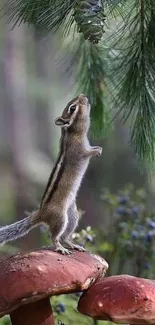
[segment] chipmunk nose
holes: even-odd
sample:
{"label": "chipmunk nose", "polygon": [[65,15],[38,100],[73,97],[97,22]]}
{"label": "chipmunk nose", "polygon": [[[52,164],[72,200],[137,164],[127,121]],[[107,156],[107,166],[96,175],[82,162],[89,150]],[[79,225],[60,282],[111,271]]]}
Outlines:
{"label": "chipmunk nose", "polygon": [[88,100],[87,96],[81,93],[79,96],[79,100],[81,104],[83,104],[87,105],[88,104]]}

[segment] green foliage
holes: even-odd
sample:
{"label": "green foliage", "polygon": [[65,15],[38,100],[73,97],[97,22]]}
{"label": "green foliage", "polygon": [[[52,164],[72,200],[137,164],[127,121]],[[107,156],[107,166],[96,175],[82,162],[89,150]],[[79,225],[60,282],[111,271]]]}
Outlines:
{"label": "green foliage", "polygon": [[129,5],[129,1],[127,0],[106,0],[105,2],[105,6],[107,14],[107,16],[109,16],[115,18],[120,17],[125,18],[126,16],[126,4],[127,6]]}
{"label": "green foliage", "polygon": [[[58,321],[56,322],[60,321],[65,325],[96,325],[101,325],[104,323],[101,321],[97,321],[95,324],[93,319],[89,317],[80,314],[77,310],[77,306],[80,295],[80,293],[76,293],[78,294],[73,294],[57,296],[53,298],[52,298],[51,302],[53,307],[55,320]],[[104,321],[105,325],[110,325],[113,323],[109,322],[105,322]]]}
{"label": "green foliage", "polygon": [[104,203],[104,209],[111,220],[109,227],[106,231],[102,230],[97,232],[97,240],[96,245],[98,253],[104,256],[110,265],[109,274],[117,274],[126,273],[137,276],[149,278],[154,278],[155,276],[155,218],[154,213],[148,208],[145,191],[141,189],[136,190],[130,185],[115,195],[111,194],[108,190],[103,192],[102,199]]}
{"label": "green foliage", "polygon": [[63,295],[52,298],[52,300],[51,302],[54,310],[54,314],[55,318],[57,321],[60,320],[66,325],[70,325],[75,324],[75,325],[82,324],[84,325],[91,324],[93,325],[93,321],[91,319],[80,314],[77,310],[78,296],[73,294],[72,295],[68,294],[70,295]]}
{"label": "green foliage", "polygon": [[155,40],[154,36],[155,20],[155,3],[149,0],[143,1],[136,0],[129,2],[125,18],[120,26],[116,30],[115,36],[112,41],[111,46],[113,53],[116,53],[113,59],[113,66],[111,72],[111,77],[113,80],[113,90],[116,96],[116,102],[119,109],[123,116],[125,122],[131,115],[131,142],[137,156],[139,162],[147,164],[151,164],[155,159],[155,136],[154,132],[155,118],[155,64],[154,60],[155,50]]}
{"label": "green foliage", "polygon": [[37,1],[31,0],[10,0],[5,2],[4,11],[7,16],[8,16],[9,20],[14,22],[14,25],[23,23],[27,23],[39,28],[48,30],[54,29],[58,29],[65,21],[67,16],[72,9],[76,1],[77,0],[71,1],[67,0],[67,1],[56,0],[58,1],[50,0],[44,0],[46,1],[38,0]]}
{"label": "green foliage", "polygon": [[0,325],[10,325],[11,324],[10,320],[10,317],[8,316],[4,316],[4,317],[0,319]]}

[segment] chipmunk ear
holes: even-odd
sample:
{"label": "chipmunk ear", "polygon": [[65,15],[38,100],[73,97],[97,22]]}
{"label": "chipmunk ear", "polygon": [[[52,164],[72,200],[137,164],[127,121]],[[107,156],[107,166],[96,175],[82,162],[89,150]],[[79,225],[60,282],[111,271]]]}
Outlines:
{"label": "chipmunk ear", "polygon": [[69,119],[63,119],[62,117],[58,117],[55,121],[55,124],[62,127],[69,127],[70,126],[70,122]]}

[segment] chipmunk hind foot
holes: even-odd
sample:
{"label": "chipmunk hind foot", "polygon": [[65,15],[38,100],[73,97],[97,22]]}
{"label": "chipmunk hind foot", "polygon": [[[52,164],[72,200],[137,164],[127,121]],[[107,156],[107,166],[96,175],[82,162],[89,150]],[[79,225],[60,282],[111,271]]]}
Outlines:
{"label": "chipmunk hind foot", "polygon": [[66,248],[61,245],[60,243],[56,243],[55,245],[54,243],[54,251],[57,252],[61,253],[63,255],[68,255],[72,254],[72,252]]}
{"label": "chipmunk hind foot", "polygon": [[63,240],[64,247],[65,246],[68,248],[77,250],[82,252],[86,250],[85,249],[84,247],[77,244],[75,244],[71,241],[67,239],[65,240]]}

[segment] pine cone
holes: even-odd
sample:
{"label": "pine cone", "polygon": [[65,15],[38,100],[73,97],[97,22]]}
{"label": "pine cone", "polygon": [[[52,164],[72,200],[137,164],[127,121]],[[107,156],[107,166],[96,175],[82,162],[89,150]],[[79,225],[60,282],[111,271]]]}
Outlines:
{"label": "pine cone", "polygon": [[74,8],[74,18],[77,24],[78,29],[78,33],[79,32],[83,33],[85,39],[91,40],[89,41],[97,44],[101,39],[104,32],[104,22],[106,17],[104,14],[104,10],[103,5],[102,5],[100,0],[78,0]]}

